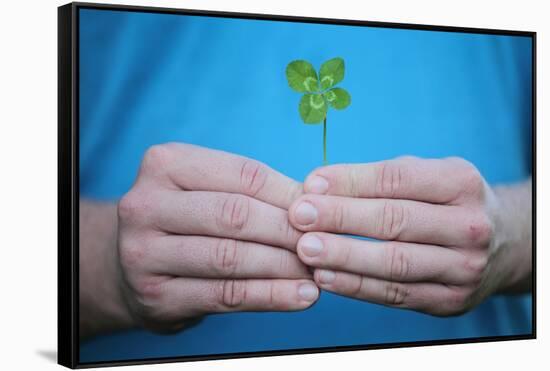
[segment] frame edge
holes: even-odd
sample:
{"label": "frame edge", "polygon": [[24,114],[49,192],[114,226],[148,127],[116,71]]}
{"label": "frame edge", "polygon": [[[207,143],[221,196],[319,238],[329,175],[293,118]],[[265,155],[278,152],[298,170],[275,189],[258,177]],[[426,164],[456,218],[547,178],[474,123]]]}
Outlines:
{"label": "frame edge", "polygon": [[74,369],[78,363],[78,349],[77,345],[78,325],[75,314],[77,305],[76,282],[77,257],[74,244],[75,226],[74,179],[73,165],[74,155],[74,93],[73,88],[75,81],[75,53],[74,44],[75,8],[72,3],[58,7],[58,155],[58,285],[58,312],[57,316],[58,326],[57,340],[58,352],[58,364]]}
{"label": "frame edge", "polygon": [[79,362],[78,307],[78,217],[79,207],[75,192],[78,188],[78,168],[72,161],[78,161],[78,102],[74,100],[78,95],[78,51],[77,46],[78,24],[77,15],[78,9],[119,10],[218,17],[227,18],[270,20],[377,27],[402,29],[489,34],[530,37],[533,44],[532,63],[533,115],[533,173],[533,238],[533,268],[536,268],[536,139],[536,31],[527,31],[400,23],[281,15],[147,6],[80,2],[74,2],[58,7],[58,363],[69,368],[87,368],[153,364],[241,358],[311,354],[365,350],[388,349],[408,347],[469,344],[515,340],[537,340],[536,321],[536,269],[533,270],[533,326],[531,334],[480,338],[455,339],[408,343],[373,344],[366,346],[334,347],[253,352],[249,353],[232,353],[201,356],[156,358],[83,363]]}

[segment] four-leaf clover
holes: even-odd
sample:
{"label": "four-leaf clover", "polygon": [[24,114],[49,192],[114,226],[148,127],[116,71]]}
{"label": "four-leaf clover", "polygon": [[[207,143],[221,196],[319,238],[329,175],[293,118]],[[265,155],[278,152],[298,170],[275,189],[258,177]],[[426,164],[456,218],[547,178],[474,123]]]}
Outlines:
{"label": "four-leaf clover", "polygon": [[322,64],[318,75],[312,64],[304,60],[296,60],[289,63],[286,69],[286,75],[289,86],[294,90],[301,93],[305,93],[301,98],[299,105],[299,114],[304,123],[309,124],[319,124],[322,120],[324,124],[323,139],[324,163],[327,164],[326,147],[326,118],[329,106],[339,110],[347,107],[351,101],[351,96],[345,89],[334,86],[344,79],[345,66],[343,58],[334,58],[327,61]]}

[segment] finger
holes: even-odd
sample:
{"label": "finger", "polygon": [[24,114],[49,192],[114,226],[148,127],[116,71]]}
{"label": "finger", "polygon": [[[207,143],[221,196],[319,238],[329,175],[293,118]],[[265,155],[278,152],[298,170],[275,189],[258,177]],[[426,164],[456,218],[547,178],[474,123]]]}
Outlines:
{"label": "finger", "polygon": [[307,233],[299,240],[297,252],[301,260],[309,266],[347,272],[375,278],[398,282],[431,282],[451,284],[463,284],[470,283],[477,278],[477,272],[465,255],[455,250],[436,246],[398,242],[376,242],[362,240],[325,233]]}
{"label": "finger", "polygon": [[316,285],[310,280],[262,279],[230,280],[182,278],[175,278],[164,282],[158,287],[157,297],[162,298],[160,304],[166,312],[176,315],[180,313],[190,313],[196,315],[202,315],[210,313],[215,313],[249,311],[295,311],[305,309],[313,304],[319,297],[319,291]]}
{"label": "finger", "polygon": [[175,234],[215,236],[255,242],[273,246],[283,247],[294,251],[301,233],[289,224],[287,211],[247,196],[227,193],[195,191],[191,192],[179,191],[165,191],[159,199],[160,204],[155,207],[153,218],[155,224],[164,231]]}
{"label": "finger", "polygon": [[367,277],[351,273],[327,270],[316,269],[314,273],[315,282],[321,289],[342,295],[366,301],[393,307],[411,309],[437,315],[450,315],[459,308],[464,307],[465,289],[460,287],[454,287],[433,283],[401,283]]}
{"label": "finger", "polygon": [[148,251],[148,266],[149,272],[165,275],[204,278],[311,278],[311,274],[303,263],[298,259],[297,255],[287,250],[279,248],[251,242],[200,236],[177,236],[171,235],[157,238],[154,244]]}
{"label": "finger", "polygon": [[308,176],[304,184],[304,188],[307,193],[324,194],[365,198],[391,198],[406,199],[436,203],[451,203],[463,190],[465,185],[463,180],[468,178],[461,175],[460,169],[474,170],[473,166],[467,166],[465,161],[457,159],[422,159],[411,157],[404,157],[385,161],[362,164],[341,164],[318,168]]}
{"label": "finger", "polygon": [[261,162],[227,152],[181,143],[171,143],[151,147],[146,154],[142,163],[142,171],[157,175],[161,172],[167,175],[170,181],[174,183],[179,189],[190,190],[211,191],[243,194],[287,210],[293,200],[300,196],[303,192],[302,185],[294,180],[272,169]]}
{"label": "finger", "polygon": [[458,206],[437,205],[407,200],[377,199],[363,199],[333,196],[305,195],[296,201],[289,210],[289,217],[293,226],[302,231],[321,231],[351,234],[385,240],[394,240],[450,246],[465,244],[464,236],[470,236],[468,218]]}

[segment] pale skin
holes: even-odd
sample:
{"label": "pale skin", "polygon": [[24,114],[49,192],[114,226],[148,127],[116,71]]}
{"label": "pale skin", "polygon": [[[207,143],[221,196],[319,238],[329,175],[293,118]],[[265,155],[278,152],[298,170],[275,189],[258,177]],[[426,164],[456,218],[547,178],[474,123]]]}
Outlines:
{"label": "pale skin", "polygon": [[[131,327],[142,327],[158,332],[174,332],[191,325],[207,314],[240,311],[294,311],[307,309],[318,299],[321,289],[362,300],[444,316],[464,313],[495,292],[522,292],[530,289],[531,263],[531,203],[530,182],[511,186],[490,188],[472,165],[461,159],[432,160],[405,158],[368,164],[336,165],[315,169],[302,185],[257,161],[224,152],[185,144],[171,143],[152,147],[144,156],[135,184],[117,204],[80,201],[80,337]],[[375,242],[344,237],[342,233],[370,237],[382,240]]]}
{"label": "pale skin", "polygon": [[101,205],[81,202],[80,293],[81,312],[80,335],[84,337],[111,330],[138,326],[159,332],[174,332],[194,323],[206,314],[239,311],[293,311],[306,309],[318,299],[319,292],[310,272],[294,252],[301,233],[290,225],[287,210],[291,203],[303,193],[301,184],[256,161],[227,153],[185,144],[170,143],[151,147],[145,154],[135,183],[116,205]]}
{"label": "pale skin", "polygon": [[[405,308],[440,316],[458,315],[470,310],[491,294],[498,292],[507,293],[528,291],[531,283],[531,181],[506,187],[489,187],[479,172],[471,163],[459,158],[433,159],[428,160],[410,157],[368,164],[334,165],[318,169],[307,177],[304,187],[307,194],[295,201],[288,211],[293,226],[305,233],[298,243],[298,255],[305,264],[315,268],[314,279],[321,289],[362,300],[400,308]],[[383,241],[369,241],[338,235],[347,234],[374,238]]]}

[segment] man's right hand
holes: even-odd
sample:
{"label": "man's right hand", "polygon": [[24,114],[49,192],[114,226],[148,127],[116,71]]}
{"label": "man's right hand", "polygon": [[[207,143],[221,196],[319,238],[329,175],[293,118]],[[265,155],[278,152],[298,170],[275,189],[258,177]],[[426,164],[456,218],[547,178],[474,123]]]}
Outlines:
{"label": "man's right hand", "polygon": [[302,194],[302,185],[256,161],[224,152],[186,144],[170,143],[151,147],[144,156],[136,182],[118,204],[118,256],[123,279],[121,285],[122,295],[134,322],[148,329],[164,332],[176,331],[186,326],[192,320],[208,313],[239,311],[292,311],[306,309],[317,300],[319,293],[306,266],[301,263],[294,250],[302,234],[289,224],[287,211],[292,202]]}

